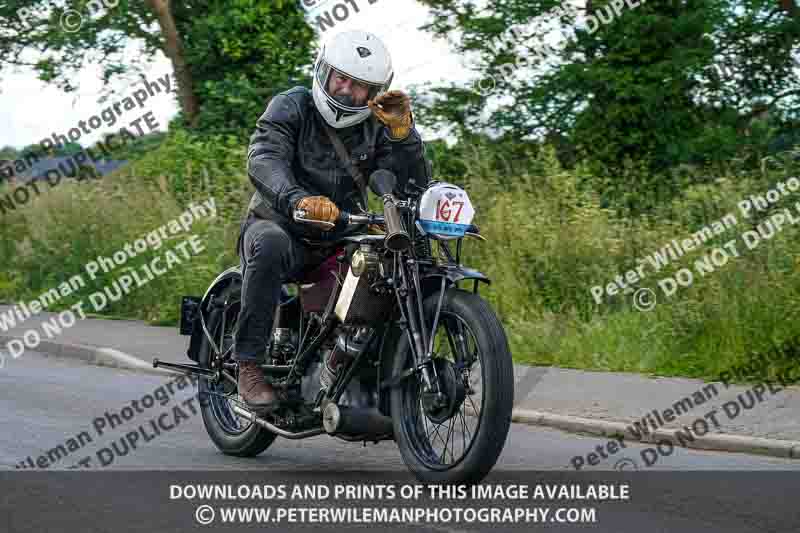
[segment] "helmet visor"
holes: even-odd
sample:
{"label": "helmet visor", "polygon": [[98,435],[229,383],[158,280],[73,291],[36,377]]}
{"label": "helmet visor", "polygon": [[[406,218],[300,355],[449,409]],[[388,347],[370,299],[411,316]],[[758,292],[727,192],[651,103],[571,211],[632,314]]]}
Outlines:
{"label": "helmet visor", "polygon": [[318,82],[327,96],[345,108],[356,109],[363,109],[367,107],[367,102],[373,99],[386,89],[391,81],[384,84],[375,84],[360,80],[336,69],[325,62],[321,60],[317,73]]}

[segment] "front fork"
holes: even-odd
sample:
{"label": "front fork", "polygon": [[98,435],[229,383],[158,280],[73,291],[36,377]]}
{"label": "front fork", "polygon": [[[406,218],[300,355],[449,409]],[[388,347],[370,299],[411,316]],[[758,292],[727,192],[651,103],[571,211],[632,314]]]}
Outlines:
{"label": "front fork", "polygon": [[415,259],[409,258],[395,270],[402,277],[398,293],[400,300],[402,315],[407,327],[406,331],[409,338],[415,364],[415,373],[421,373],[424,392],[435,396],[434,407],[442,406],[447,403],[447,399],[441,391],[437,370],[432,360],[433,356],[433,346],[442,306],[446,287],[446,279],[442,277],[440,291],[431,331],[428,333],[425,326],[423,303],[419,279],[419,268]]}

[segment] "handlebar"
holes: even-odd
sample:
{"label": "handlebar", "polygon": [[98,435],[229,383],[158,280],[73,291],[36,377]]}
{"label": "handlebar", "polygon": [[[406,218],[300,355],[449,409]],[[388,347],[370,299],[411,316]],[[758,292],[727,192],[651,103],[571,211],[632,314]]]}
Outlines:
{"label": "handlebar", "polygon": [[384,211],[384,216],[371,213],[361,214],[352,214],[342,210],[336,223],[315,220],[306,218],[307,212],[302,209],[295,209],[292,216],[296,222],[302,222],[325,226],[329,230],[340,224],[347,225],[378,225],[385,226],[387,235],[385,240],[387,248],[398,251],[410,248],[411,242],[409,234],[404,230],[396,199],[390,194],[383,195]]}
{"label": "handlebar", "polygon": [[385,225],[385,220],[384,216],[370,213],[361,215],[348,213],[349,212],[341,212],[339,218],[345,225],[361,225],[365,224],[372,225],[372,224],[381,225]]}
{"label": "handlebar", "polygon": [[341,211],[336,223],[333,223],[306,218],[306,211],[301,209],[296,209],[293,214],[293,218],[297,222],[311,223],[332,228],[339,224],[346,225],[371,225],[369,224],[385,225],[385,220],[384,216],[371,213],[363,214],[352,214],[346,211]]}

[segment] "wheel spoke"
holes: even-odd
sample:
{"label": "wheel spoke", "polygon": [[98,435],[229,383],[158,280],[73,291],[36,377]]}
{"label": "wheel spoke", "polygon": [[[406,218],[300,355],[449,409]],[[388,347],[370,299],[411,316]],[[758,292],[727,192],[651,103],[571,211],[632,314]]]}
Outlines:
{"label": "wheel spoke", "polygon": [[424,411],[424,407],[422,401],[422,397],[423,396],[419,395],[419,410],[418,412],[422,419],[423,420],[424,430],[428,435],[428,424],[427,417]]}
{"label": "wheel spoke", "polygon": [[[453,437],[451,443],[451,457],[453,460],[454,463],[455,461],[455,456],[454,452],[455,444],[455,434],[453,434]],[[449,433],[454,429],[455,425],[455,417],[451,417],[451,422],[450,426]]]}
{"label": "wheel spoke", "polygon": [[439,458],[439,462],[442,464],[444,464],[446,460],[447,446],[447,442],[445,442],[443,448],[441,457]]}
{"label": "wheel spoke", "polygon": [[[447,445],[449,441],[450,443],[450,438],[452,431],[453,427],[452,418],[451,419],[451,423],[448,429],[447,436],[447,438],[444,444],[444,449],[443,453],[444,461],[441,462],[447,461],[446,460]],[[454,460],[455,458],[451,447],[451,456]]]}
{"label": "wheel spoke", "polygon": [[[415,420],[413,414],[408,417],[409,433],[416,441],[415,445],[418,458],[431,469],[440,470],[451,468],[461,461],[472,447],[473,441],[477,438],[482,420],[481,410],[484,385],[482,380],[484,376],[480,365],[482,353],[476,337],[469,325],[465,323],[461,317],[452,313],[443,313],[436,331],[432,332],[433,338],[434,356],[439,363],[436,367],[444,370],[438,374],[444,376],[443,372],[455,371],[456,387],[465,386],[467,394],[448,419],[439,423],[435,422],[436,417],[429,418],[423,395],[423,387],[421,383],[409,384],[408,413],[417,413],[424,418],[422,422]],[[471,409],[475,416],[475,422],[469,423],[467,409]],[[481,390],[481,399],[472,398],[479,386]],[[450,383],[447,387],[448,396],[453,392]],[[461,440],[461,449],[456,453],[458,446],[457,440]],[[477,381],[473,387],[472,380],[474,375]],[[461,439],[457,438],[460,431]]]}
{"label": "wheel spoke", "polygon": [[[472,439],[472,435],[469,431],[468,425],[466,421],[466,419],[462,410],[459,410],[459,415],[462,421],[464,431],[469,437],[470,443]],[[466,449],[466,445],[465,443],[465,447]]]}
{"label": "wheel spoke", "polygon": [[468,399],[473,409],[473,410],[476,414],[476,416],[479,416],[479,411],[472,400],[473,399],[469,396],[465,397]]}
{"label": "wheel spoke", "polygon": [[[422,396],[418,394],[419,398],[419,403],[418,401],[419,408],[417,412],[419,417],[421,417],[423,421],[422,428],[420,428],[426,436],[426,441],[424,444],[425,448],[430,450],[430,453],[436,455],[435,446],[435,439],[431,441],[431,435],[437,432],[437,427],[432,421],[429,425],[427,414],[426,416],[422,402]],[[418,422],[416,426],[419,426]],[[431,429],[428,429],[430,425]],[[440,436],[439,440],[441,440]]]}
{"label": "wheel spoke", "polygon": [[463,415],[459,409],[459,417],[461,418],[462,422],[462,450],[465,452],[467,448],[466,435],[466,426],[463,419]]}
{"label": "wheel spoke", "polygon": [[439,439],[440,442],[444,442],[438,430],[439,426],[441,426],[441,424],[438,424],[434,423],[434,431]]}

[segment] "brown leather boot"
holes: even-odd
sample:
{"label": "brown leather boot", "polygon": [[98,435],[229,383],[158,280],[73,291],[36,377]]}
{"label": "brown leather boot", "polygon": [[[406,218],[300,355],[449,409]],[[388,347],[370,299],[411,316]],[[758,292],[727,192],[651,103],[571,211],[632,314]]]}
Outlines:
{"label": "brown leather boot", "polygon": [[239,361],[238,391],[247,406],[262,413],[270,412],[277,408],[280,404],[280,398],[271,385],[265,382],[263,372],[260,368],[258,363],[254,361]]}

